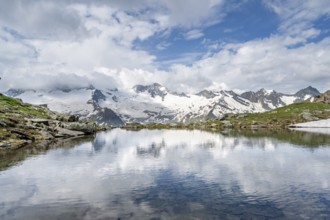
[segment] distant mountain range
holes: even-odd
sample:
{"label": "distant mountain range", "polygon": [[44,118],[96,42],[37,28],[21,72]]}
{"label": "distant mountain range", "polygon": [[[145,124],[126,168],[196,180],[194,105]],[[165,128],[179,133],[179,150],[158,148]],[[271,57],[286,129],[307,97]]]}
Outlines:
{"label": "distant mountain range", "polygon": [[40,105],[46,105],[52,110],[62,113],[76,114],[84,118],[92,118],[98,123],[104,125],[120,125],[133,122],[146,123],[156,122],[160,123],[201,121],[201,120],[218,118],[227,113],[242,113],[261,112],[273,109],[297,102],[301,102],[315,96],[321,95],[319,91],[312,87],[308,87],[299,91],[294,94],[289,94],[279,93],[273,90],[268,90],[262,89],[256,92],[245,92],[239,95],[233,91],[228,91],[222,90],[218,91],[204,90],[195,94],[176,93],[157,83],[149,85],[136,85],[131,90],[105,89],[97,89],[92,86],[85,88],[63,88],[48,90],[26,90],[10,89],[5,94],[9,96],[19,98],[28,103]]}

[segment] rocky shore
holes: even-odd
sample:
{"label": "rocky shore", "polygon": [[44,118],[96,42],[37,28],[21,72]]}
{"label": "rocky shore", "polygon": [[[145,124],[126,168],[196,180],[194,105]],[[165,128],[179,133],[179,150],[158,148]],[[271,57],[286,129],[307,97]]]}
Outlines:
{"label": "rocky shore", "polygon": [[47,140],[54,140],[60,138],[68,138],[77,137],[94,134],[98,129],[97,125],[94,122],[86,120],[79,120],[78,117],[70,115],[63,115],[50,111],[46,106],[37,106],[24,103],[20,100],[11,98],[0,94],[0,150],[9,149],[16,149],[34,142],[39,142]]}

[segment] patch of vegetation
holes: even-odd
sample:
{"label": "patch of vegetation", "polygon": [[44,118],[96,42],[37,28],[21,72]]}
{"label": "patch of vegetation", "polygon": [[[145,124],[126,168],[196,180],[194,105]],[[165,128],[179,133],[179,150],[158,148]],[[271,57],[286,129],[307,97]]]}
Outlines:
{"label": "patch of vegetation", "polygon": [[218,119],[203,121],[205,122],[198,122],[186,124],[180,123],[159,124],[155,123],[145,124],[134,123],[123,126],[126,129],[170,129],[172,128],[179,129],[183,128],[188,129],[217,130],[222,130],[226,128],[243,129],[274,128],[273,129],[285,128],[293,124],[330,118],[330,105],[323,103],[313,103],[305,102],[303,103],[297,103],[266,112],[260,113],[232,114],[227,114]]}
{"label": "patch of vegetation", "polygon": [[0,117],[2,118],[6,118],[12,116],[19,117],[23,118],[21,117],[34,118],[32,117],[39,118],[50,118],[48,110],[42,107],[38,107],[33,105],[24,103],[19,100],[12,98],[6,96],[0,95],[0,113],[1,113]]}
{"label": "patch of vegetation", "polygon": [[222,128],[226,127],[241,128],[280,128],[284,128],[288,126],[293,124],[311,121],[325,119],[330,118],[330,105],[322,103],[296,103],[291,105],[290,105],[276,109],[271,111],[260,113],[238,114],[235,115],[231,114],[226,115],[221,118],[216,120],[212,120],[202,123],[200,123],[206,127],[211,127]]}

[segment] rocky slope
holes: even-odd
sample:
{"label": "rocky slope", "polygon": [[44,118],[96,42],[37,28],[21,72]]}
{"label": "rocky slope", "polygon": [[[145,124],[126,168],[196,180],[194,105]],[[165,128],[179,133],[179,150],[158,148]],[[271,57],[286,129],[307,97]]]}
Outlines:
{"label": "rocky slope", "polygon": [[285,94],[263,89],[256,92],[247,92],[242,94],[238,94],[232,91],[216,91],[204,90],[195,94],[187,94],[174,92],[157,83],[149,85],[137,85],[129,90],[107,89],[97,89],[92,86],[86,88],[64,89],[58,89],[49,91],[19,90],[10,89],[6,94],[19,98],[28,103],[47,105],[50,109],[61,113],[78,115],[82,118],[90,118],[96,121],[98,124],[119,126],[128,123],[166,123],[179,122],[186,123],[195,122],[218,118],[229,113],[245,113],[262,112],[305,100],[319,94],[317,90],[311,87],[301,90],[294,94]]}
{"label": "rocky slope", "polygon": [[309,100],[312,102],[317,103],[321,103],[330,104],[330,90],[326,91],[325,93],[317,95]]}
{"label": "rocky slope", "polygon": [[[302,102],[304,103],[296,103],[273,110],[265,112],[259,113],[230,114],[226,114],[220,118],[206,121],[186,124],[179,123],[161,124],[154,123],[150,124],[143,124],[133,123],[123,126],[123,128],[130,129],[160,129],[164,128],[169,129],[173,128],[194,129],[217,130],[231,129],[238,130],[251,130],[267,128],[268,129],[282,129],[290,127],[297,127],[296,124],[307,122],[316,122],[320,120],[321,123],[327,123],[327,127],[329,127],[330,111],[330,104],[320,103]],[[324,119],[329,119],[323,122]]]}
{"label": "rocky slope", "polygon": [[47,140],[52,140],[56,138],[65,138],[82,136],[92,134],[96,132],[96,123],[89,121],[79,121],[76,116],[59,114],[51,111],[43,106],[36,106],[24,103],[20,100],[11,98],[0,94],[0,149],[16,149],[29,143]]}
{"label": "rocky slope", "polygon": [[256,92],[246,92],[241,94],[241,97],[250,101],[254,103],[260,103],[265,110],[270,110],[288,105],[294,103],[302,102],[309,99],[310,98],[315,96],[320,95],[320,92],[316,89],[310,86],[306,88],[301,90],[300,90],[294,94],[286,94],[277,92],[273,90],[268,90],[262,89]]}

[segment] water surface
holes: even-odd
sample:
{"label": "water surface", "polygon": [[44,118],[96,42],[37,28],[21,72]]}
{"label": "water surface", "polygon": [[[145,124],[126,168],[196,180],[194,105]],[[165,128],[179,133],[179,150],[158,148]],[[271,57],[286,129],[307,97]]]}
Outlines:
{"label": "water surface", "polygon": [[118,129],[98,134],[95,139],[69,143],[65,143],[65,148],[55,148],[34,152],[14,165],[9,165],[0,172],[0,219],[330,219],[330,136],[290,131],[274,132],[221,133],[217,132],[178,130],[152,130],[130,131]]}

